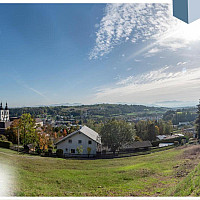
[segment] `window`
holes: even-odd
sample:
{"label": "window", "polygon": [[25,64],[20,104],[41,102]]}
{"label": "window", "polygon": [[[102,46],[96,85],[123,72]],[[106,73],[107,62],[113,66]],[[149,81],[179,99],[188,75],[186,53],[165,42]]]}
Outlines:
{"label": "window", "polygon": [[72,140],[70,139],[67,141],[70,143],[72,143]]}
{"label": "window", "polygon": [[88,144],[92,144],[92,141],[90,140],[89,139]]}
{"label": "window", "polygon": [[82,142],[82,140],[78,140],[78,144],[81,144]]}
{"label": "window", "polygon": [[67,153],[68,149],[68,148],[65,149]]}
{"label": "window", "polygon": [[75,149],[71,149],[71,153],[75,153]]}

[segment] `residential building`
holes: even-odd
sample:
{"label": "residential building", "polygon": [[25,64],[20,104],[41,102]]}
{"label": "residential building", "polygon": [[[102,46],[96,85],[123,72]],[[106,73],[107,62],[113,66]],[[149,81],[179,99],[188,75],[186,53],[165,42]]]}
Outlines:
{"label": "residential building", "polygon": [[[75,155],[79,154],[77,148],[81,148],[82,150],[81,154],[84,155],[88,155],[88,154],[92,155],[96,155],[97,152],[101,150],[101,139],[98,133],[86,126],[83,126],[78,130],[66,136],[56,143],[57,147],[57,149],[62,149],[64,154],[67,155]],[[90,149],[90,152],[88,152],[88,149]]]}

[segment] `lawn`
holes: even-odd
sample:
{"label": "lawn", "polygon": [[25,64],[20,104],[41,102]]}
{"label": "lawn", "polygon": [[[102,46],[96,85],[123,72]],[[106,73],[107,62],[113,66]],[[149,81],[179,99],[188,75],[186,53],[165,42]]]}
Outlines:
{"label": "lawn", "polygon": [[[174,188],[178,183],[184,179],[187,175],[195,166],[192,160],[188,157],[183,157],[184,153],[187,148],[177,148],[146,155],[134,157],[100,160],[82,160],[68,159],[50,158],[26,155],[19,155],[13,151],[5,149],[0,149],[0,163],[9,164],[15,172],[17,183],[13,189],[15,196],[163,196],[173,194],[169,193],[169,189]],[[188,162],[190,165],[188,168]]]}

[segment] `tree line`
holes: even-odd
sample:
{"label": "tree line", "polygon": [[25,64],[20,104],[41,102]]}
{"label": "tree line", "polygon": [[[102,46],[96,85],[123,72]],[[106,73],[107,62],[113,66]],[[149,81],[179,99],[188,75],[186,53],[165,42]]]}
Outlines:
{"label": "tree line", "polygon": [[179,109],[175,111],[171,110],[167,111],[163,116],[163,120],[169,121],[170,119],[174,125],[178,125],[180,121],[181,122],[190,122],[195,121],[195,120],[197,116],[196,112],[193,110],[191,110]]}
{"label": "tree line", "polygon": [[[98,123],[91,119],[84,125],[86,125],[97,132],[101,135],[103,145],[108,147],[114,152],[120,147],[131,143],[134,141],[144,141],[148,140],[152,141],[156,140],[156,136],[162,134],[170,134],[172,130],[172,122],[165,122],[161,120],[157,121],[140,121],[137,123],[130,123],[123,120],[111,119],[104,122],[100,122]],[[54,143],[58,141],[60,137],[64,137],[70,134],[80,128],[79,125],[66,128],[62,130],[56,127],[56,129],[50,125],[44,125],[43,127],[37,126],[34,117],[32,117],[30,113],[25,113],[18,119],[13,121],[11,127],[7,130],[6,135],[7,139],[12,142],[16,144],[18,143],[18,133],[19,135],[19,142],[23,145],[24,149],[28,149],[28,145],[31,144],[33,148],[39,151],[46,151],[53,148]]]}

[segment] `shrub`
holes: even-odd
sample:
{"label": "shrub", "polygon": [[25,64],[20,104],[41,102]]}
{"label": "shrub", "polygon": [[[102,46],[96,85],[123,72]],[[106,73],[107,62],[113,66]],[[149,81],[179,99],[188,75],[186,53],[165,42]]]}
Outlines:
{"label": "shrub", "polygon": [[61,149],[57,149],[56,152],[57,157],[62,158],[63,156],[63,150]]}
{"label": "shrub", "polygon": [[76,149],[78,153],[78,154],[82,154],[83,152],[83,146],[81,144],[79,148],[78,146],[77,149]]}
{"label": "shrub", "polygon": [[42,152],[40,148],[38,147],[40,146],[36,146],[35,151],[39,156]]}
{"label": "shrub", "polygon": [[174,141],[174,145],[177,146],[179,145],[179,142],[178,141]]}
{"label": "shrub", "polygon": [[0,140],[3,141],[8,141],[6,137],[6,136],[1,134],[0,136]]}
{"label": "shrub", "polygon": [[11,143],[13,142],[5,141],[0,140],[0,147],[7,148],[9,149],[13,144]]}

